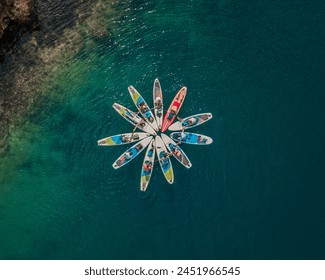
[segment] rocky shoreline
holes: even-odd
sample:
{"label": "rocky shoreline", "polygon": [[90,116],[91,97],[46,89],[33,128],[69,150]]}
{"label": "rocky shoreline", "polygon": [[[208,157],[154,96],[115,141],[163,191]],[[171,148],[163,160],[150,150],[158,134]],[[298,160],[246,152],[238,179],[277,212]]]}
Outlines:
{"label": "rocky shoreline", "polygon": [[6,54],[11,51],[12,48],[19,40],[23,33],[28,32],[35,30],[38,26],[38,20],[34,6],[34,3],[30,0],[0,0],[0,63],[4,62]]}
{"label": "rocky shoreline", "polygon": [[[94,39],[110,35],[107,29],[107,21],[114,8],[111,0],[72,0],[62,1],[61,7],[49,0],[36,1],[35,3],[30,0],[0,0],[5,5],[1,15],[3,35],[0,39],[1,46],[7,45],[3,50],[4,59],[0,64],[0,159],[10,151],[9,141],[11,132],[22,124],[34,105],[40,102],[40,97],[44,93],[44,89],[57,71],[61,71],[72,59],[83,46],[83,38],[86,36]],[[5,37],[7,32],[11,32],[16,28],[15,38],[10,40]],[[10,13],[14,11],[19,17],[14,19]],[[66,11],[67,4],[71,9]],[[17,7],[21,8],[18,13]]]}
{"label": "rocky shoreline", "polygon": [[[33,3],[29,0],[0,0],[0,63],[4,64],[6,55],[13,51],[13,48],[20,38],[23,33],[30,31],[37,27],[37,19]],[[0,152],[6,151],[9,148],[6,143],[9,132],[10,120],[6,114],[6,109],[8,93],[2,87],[0,97]],[[10,87],[10,86],[5,79],[1,82],[5,84],[6,88]]]}
{"label": "rocky shoreline", "polygon": [[10,126],[14,123],[15,115],[10,114],[10,105],[14,105],[15,102],[11,103],[15,98],[12,89],[15,84],[14,78],[15,64],[5,61],[8,57],[12,56],[19,46],[19,43],[24,34],[29,33],[38,28],[38,19],[33,0],[0,0],[0,70],[0,127],[0,156],[9,151],[8,139],[10,132]]}

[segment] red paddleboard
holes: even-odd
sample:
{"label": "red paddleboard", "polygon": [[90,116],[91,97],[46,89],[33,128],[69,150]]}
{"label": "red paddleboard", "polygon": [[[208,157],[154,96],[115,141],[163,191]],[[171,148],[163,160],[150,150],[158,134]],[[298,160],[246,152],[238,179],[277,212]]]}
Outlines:
{"label": "red paddleboard", "polygon": [[186,96],[187,89],[186,87],[182,87],[176,95],[173,100],[166,113],[164,117],[162,126],[161,131],[164,132],[168,129],[168,128],[174,121],[184,101]]}

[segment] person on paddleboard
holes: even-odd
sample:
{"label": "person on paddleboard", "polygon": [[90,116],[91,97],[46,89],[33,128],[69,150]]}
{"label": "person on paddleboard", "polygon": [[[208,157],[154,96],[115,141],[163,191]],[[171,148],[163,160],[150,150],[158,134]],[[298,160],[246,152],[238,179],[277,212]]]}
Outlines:
{"label": "person on paddleboard", "polygon": [[145,121],[144,120],[140,118],[140,119],[136,121],[136,125],[135,126],[136,128],[140,126],[143,127],[145,126]]}
{"label": "person on paddleboard", "polygon": [[132,152],[128,151],[130,152],[126,152],[120,159],[115,166],[121,166],[127,159],[127,161],[131,159],[132,159]]}
{"label": "person on paddleboard", "polygon": [[180,104],[181,106],[181,101],[179,101],[179,97],[177,97],[173,103],[171,109],[167,118],[168,120],[172,120],[174,116],[175,117],[180,121],[182,121],[182,119],[177,116],[177,112],[179,109]]}
{"label": "person on paddleboard", "polygon": [[132,151],[127,152],[125,154],[125,158],[126,160],[130,160],[132,157]]}
{"label": "person on paddleboard", "polygon": [[135,114],[133,114],[132,117],[128,116],[128,117],[136,127],[141,126],[141,127],[145,126],[145,122]]}
{"label": "person on paddleboard", "polygon": [[162,102],[161,97],[157,96],[155,99],[154,103],[155,107],[155,108],[160,109],[162,106]]}
{"label": "person on paddleboard", "polygon": [[196,118],[192,117],[193,118],[188,119],[187,124],[187,126],[191,126],[192,125],[196,122]]}
{"label": "person on paddleboard", "polygon": [[163,165],[169,164],[168,163],[168,159],[169,157],[172,153],[161,152],[162,156],[159,160],[160,161],[161,161]]}
{"label": "person on paddleboard", "polygon": [[139,106],[139,110],[145,117],[151,124],[154,120],[151,114],[150,109],[144,102],[141,102]]}
{"label": "person on paddleboard", "polygon": [[178,143],[180,143],[182,139],[185,139],[186,138],[186,134],[184,132],[185,128],[184,126],[181,132],[181,133],[178,134]]}
{"label": "person on paddleboard", "polygon": [[149,109],[147,105],[143,102],[141,102],[139,106],[139,108],[142,114],[143,113],[144,114],[149,111]]}
{"label": "person on paddleboard", "polygon": [[181,156],[181,152],[177,149],[175,149],[173,153],[176,157],[180,157]]}
{"label": "person on paddleboard", "polygon": [[147,172],[151,170],[152,168],[152,163],[150,162],[148,162],[143,165],[143,170]]}
{"label": "person on paddleboard", "polygon": [[176,116],[177,108],[176,106],[173,106],[170,111],[168,116],[168,120],[172,120],[173,117]]}
{"label": "person on paddleboard", "polygon": [[173,153],[176,157],[180,157],[181,155],[181,153],[179,149],[177,149],[178,144],[179,145],[178,143],[180,142],[177,142],[176,145],[174,145],[170,143],[169,145],[171,152],[172,150],[172,155]]}
{"label": "person on paddleboard", "polygon": [[121,141],[124,142],[129,142],[132,140],[127,136],[125,135],[121,137]]}
{"label": "person on paddleboard", "polygon": [[175,100],[176,101],[174,101],[168,116],[169,121],[170,119],[171,121],[173,117],[176,116],[177,110],[180,105],[180,103],[177,97]]}
{"label": "person on paddleboard", "polygon": [[199,135],[197,141],[199,143],[206,143],[207,141],[208,140],[204,137],[203,139],[201,136],[202,135]]}

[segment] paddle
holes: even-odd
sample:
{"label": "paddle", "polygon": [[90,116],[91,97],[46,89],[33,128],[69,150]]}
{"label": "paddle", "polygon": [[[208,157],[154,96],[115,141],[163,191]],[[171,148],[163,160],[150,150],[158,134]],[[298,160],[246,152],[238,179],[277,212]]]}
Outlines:
{"label": "paddle", "polygon": [[[137,117],[140,113],[142,114],[141,110],[139,108],[138,111],[136,114]],[[152,110],[156,108],[155,107],[153,108],[149,108],[148,106],[148,112],[149,110],[152,114]],[[146,117],[145,119],[147,119]]]}
{"label": "paddle", "polygon": [[[167,157],[170,158],[170,156],[174,153],[167,152],[166,159]],[[163,160],[163,158],[159,159],[158,157],[158,159],[153,162],[155,162]],[[158,156],[158,155],[157,154],[157,156]]]}
{"label": "paddle", "polygon": [[133,140],[133,136],[135,131],[139,125],[140,124],[136,124],[132,132],[129,142],[131,142]]}

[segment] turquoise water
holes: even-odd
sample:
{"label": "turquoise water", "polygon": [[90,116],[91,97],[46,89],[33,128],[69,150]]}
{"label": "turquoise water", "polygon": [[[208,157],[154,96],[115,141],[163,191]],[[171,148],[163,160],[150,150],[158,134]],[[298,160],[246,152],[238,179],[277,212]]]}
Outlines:
{"label": "turquoise water", "polygon": [[[321,185],[324,180],[323,128],[324,80],[322,76],[325,64],[323,52],[324,20],[321,16],[323,2],[279,1],[250,3],[234,1],[185,1],[120,1],[122,13],[114,14],[110,26],[111,35],[95,39],[85,36],[84,41],[92,40],[91,48],[84,46],[56,79],[48,93],[49,98],[28,120],[34,134],[12,150],[13,155],[23,155],[9,174],[3,175],[0,202],[0,259],[316,259],[325,257],[323,199],[325,192]],[[215,118],[191,131],[211,136],[215,142],[209,146],[181,145],[194,166],[188,171],[174,159],[175,184],[169,185],[165,180],[157,164],[155,170],[146,194],[139,191],[141,156],[116,172],[111,165],[126,147],[97,147],[97,140],[107,136],[131,131],[133,127],[114,112],[112,104],[117,102],[135,110],[127,89],[131,83],[151,103],[153,82],[156,77],[160,78],[166,107],[181,86],[187,85],[188,93],[180,115],[184,117],[201,112],[211,112]]]}

